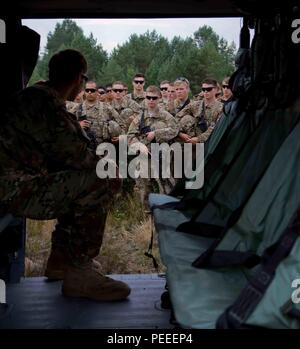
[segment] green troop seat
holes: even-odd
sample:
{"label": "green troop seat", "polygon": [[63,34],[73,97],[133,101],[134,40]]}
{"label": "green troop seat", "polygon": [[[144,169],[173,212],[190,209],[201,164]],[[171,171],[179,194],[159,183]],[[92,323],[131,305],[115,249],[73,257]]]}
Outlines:
{"label": "green troop seat", "polygon": [[[167,266],[167,280],[169,287],[170,296],[176,319],[182,327],[195,328],[215,328],[217,321],[227,308],[231,306],[259,269],[261,264],[249,269],[241,265],[215,267],[212,265],[208,268],[195,268],[192,264],[196,257],[210,248],[216,239],[182,233],[175,230],[177,226],[189,220],[191,216],[186,212],[182,211],[154,208],[153,212],[155,224],[158,234],[160,251],[163,263]],[[225,251],[252,252],[261,257],[265,250],[276,242],[287,227],[294,213],[300,205],[300,198],[297,194],[300,190],[300,125],[298,124],[283,143],[271,162],[250,198],[247,202],[237,223],[231,227],[216,248],[216,251]],[[300,328],[297,305],[289,302],[293,290],[291,286],[292,281],[298,278],[300,270],[300,244],[297,240],[288,256],[279,264],[274,277],[259,303],[244,321],[244,325],[271,328]],[[149,198],[150,205],[155,205],[174,200],[174,198],[151,194]]]}
{"label": "green troop seat", "polygon": [[[205,158],[204,161],[206,170],[204,173],[204,186],[196,192],[185,190],[185,179],[180,180],[175,187],[171,194],[173,196],[183,195],[183,200],[191,210],[192,209],[194,199],[201,200],[205,200],[221,178],[225,175],[228,168],[231,163],[245,144],[252,133],[260,123],[260,117],[254,122],[247,112],[238,113],[238,103],[235,101],[228,114],[222,114],[221,118],[208,140],[205,144],[204,149]],[[188,205],[190,201],[192,201],[192,206]],[[223,152],[225,148],[227,152]]]}
{"label": "green troop seat", "polygon": [[[180,230],[198,233],[197,232],[202,229],[213,229],[221,232],[223,228],[234,223],[238,217],[245,203],[251,195],[257,184],[268,167],[271,161],[285,139],[290,133],[298,122],[300,118],[300,111],[284,110],[268,111],[259,126],[254,132],[228,171],[227,174],[211,196],[193,217],[190,222],[181,225]],[[193,190],[195,198],[197,196],[197,190]]]}

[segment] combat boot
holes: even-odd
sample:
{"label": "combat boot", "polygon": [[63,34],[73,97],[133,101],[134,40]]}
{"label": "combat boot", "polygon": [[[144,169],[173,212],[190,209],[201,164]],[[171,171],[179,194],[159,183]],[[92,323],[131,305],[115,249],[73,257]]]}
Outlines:
{"label": "combat boot", "polygon": [[[54,247],[51,251],[50,255],[48,259],[46,268],[45,272],[45,276],[50,280],[62,280],[64,279],[64,275],[67,267],[71,265],[71,263],[70,258],[68,254],[64,249],[60,248]],[[99,269],[99,271],[101,271],[101,267],[100,263],[95,260],[92,260],[95,269]]]}
{"label": "combat boot", "polygon": [[71,297],[79,297],[86,298],[97,301],[111,301],[122,300],[128,297],[131,291],[129,287],[126,283],[109,278],[100,273],[98,269],[94,268],[92,261],[87,266],[81,267],[70,266],[66,271],[62,287],[62,292],[64,296]]}

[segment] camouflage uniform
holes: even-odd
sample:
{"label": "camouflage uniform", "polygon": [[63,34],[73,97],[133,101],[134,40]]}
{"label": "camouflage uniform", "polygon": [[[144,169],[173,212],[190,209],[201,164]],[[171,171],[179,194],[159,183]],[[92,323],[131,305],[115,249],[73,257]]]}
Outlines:
{"label": "camouflage uniform", "polygon": [[81,104],[77,104],[77,107],[72,109],[78,120],[82,117],[86,116],[86,119],[91,122],[91,126],[88,131],[95,133],[96,141],[99,144],[105,141],[110,141],[112,137],[116,137],[123,133],[124,123],[117,112],[112,108],[109,104],[98,101],[94,104],[90,106],[86,101]]}
{"label": "camouflage uniform", "polygon": [[[152,129],[150,130],[155,132],[155,137],[154,141],[158,143],[168,142],[175,137],[178,133],[179,128],[177,122],[171,114],[161,109],[160,108],[156,115],[150,116],[148,110],[144,110],[144,126],[148,126]],[[137,141],[139,141],[149,147],[150,143],[146,138],[146,134],[141,134],[140,127],[142,116],[141,112],[132,122],[129,128],[128,133],[128,142],[131,143]]]}
{"label": "camouflage uniform", "polygon": [[[165,110],[159,109],[156,115],[150,116],[148,110],[144,110],[139,116],[134,119],[129,128],[128,135],[128,143],[130,144],[138,141],[146,145],[150,151],[151,143],[147,139],[146,134],[141,134],[141,127],[147,127],[156,133],[153,142],[161,143],[168,142],[177,136],[179,129],[177,122],[173,116]],[[147,198],[152,189],[151,181],[149,175],[149,179],[139,178],[136,181],[137,188],[140,194],[141,202],[147,205]],[[175,183],[171,177],[169,180],[165,179],[155,179],[161,193],[169,193]],[[151,167],[151,162],[149,158],[148,166],[149,172]],[[144,124],[141,125],[143,112],[144,114]]]}
{"label": "camouflage uniform", "polygon": [[97,256],[101,245],[107,211],[111,203],[113,194],[116,190],[117,181],[97,178],[95,169],[99,158],[87,148],[89,141],[75,117],[66,111],[65,104],[55,91],[45,84],[45,86],[35,85],[20,92],[8,106],[4,114],[5,122],[1,128],[0,135],[0,196],[2,213],[11,213],[16,216],[22,216],[34,219],[43,220],[57,218],[58,223],[53,234],[52,244],[64,248],[71,258],[74,264],[81,264]]}
{"label": "camouflage uniform", "polygon": [[[221,115],[223,109],[223,105],[220,101],[215,101],[212,105],[204,106],[204,100],[200,100],[198,101],[194,101],[190,103],[183,109],[177,113],[175,117],[178,122],[180,126],[180,132],[188,134],[191,137],[197,137],[200,143],[204,142],[208,139],[214,128],[216,123]],[[203,109],[204,108],[205,118],[207,129],[202,131],[198,126],[200,120],[200,116]]]}
{"label": "camouflage uniform", "polygon": [[143,94],[141,96],[137,96],[133,94],[135,93],[130,93],[125,96],[128,98],[129,98],[134,101],[140,105],[144,102],[146,95],[146,94],[144,91]]}
{"label": "camouflage uniform", "polygon": [[158,104],[159,108],[164,110],[168,111],[168,107],[169,103],[168,100],[164,100],[161,98]]}
{"label": "camouflage uniform", "polygon": [[166,110],[168,112],[172,115],[175,116],[176,112],[175,105],[175,100],[171,100],[166,103],[165,101],[163,105],[162,104],[162,109]]}
{"label": "camouflage uniform", "polygon": [[66,103],[66,107],[67,111],[73,114],[75,113],[78,108],[79,105],[80,104],[72,101],[67,101]]}
{"label": "camouflage uniform", "polygon": [[122,98],[120,102],[113,100],[110,104],[111,107],[118,113],[120,121],[120,125],[125,133],[127,133],[129,127],[132,121],[135,117],[139,115],[141,109],[140,105],[131,99],[126,96]]}
{"label": "camouflage uniform", "polygon": [[191,101],[190,101],[189,97],[183,104],[180,100],[176,99],[174,100],[174,104],[173,108],[174,112],[174,115],[176,115],[187,106],[189,105]]}
{"label": "camouflage uniform", "polygon": [[192,101],[198,101],[203,100],[203,96],[199,93],[193,97]]}

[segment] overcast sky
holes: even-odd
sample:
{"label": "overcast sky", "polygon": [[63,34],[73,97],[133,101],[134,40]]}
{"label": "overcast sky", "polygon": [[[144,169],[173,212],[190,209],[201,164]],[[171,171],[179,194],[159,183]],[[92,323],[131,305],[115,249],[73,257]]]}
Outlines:
{"label": "overcast sky", "polygon": [[[143,34],[148,30],[150,31],[155,30],[160,34],[170,40],[175,36],[180,36],[184,38],[191,36],[200,26],[207,25],[211,26],[218,35],[226,39],[229,43],[234,42],[238,48],[239,36],[239,31],[241,26],[241,22],[240,18],[220,18],[212,19],[206,18],[202,19],[198,18],[178,19],[167,19],[75,19],[76,23],[82,28],[87,37],[91,32],[97,40],[98,44],[101,43],[104,49],[109,53],[119,44],[125,43],[131,34]],[[41,42],[40,53],[44,52],[44,48],[47,41],[47,35],[50,31],[53,32],[57,22],[61,22],[64,20],[52,19],[35,19],[33,20],[23,20],[23,24],[35,30],[41,35]]]}

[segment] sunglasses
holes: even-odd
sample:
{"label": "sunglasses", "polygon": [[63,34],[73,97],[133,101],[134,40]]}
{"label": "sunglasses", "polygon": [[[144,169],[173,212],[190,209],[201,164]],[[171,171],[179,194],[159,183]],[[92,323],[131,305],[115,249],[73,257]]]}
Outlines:
{"label": "sunglasses", "polygon": [[137,84],[144,84],[144,80],[134,80],[134,83]]}
{"label": "sunglasses", "polygon": [[149,100],[153,100],[154,101],[158,99],[160,97],[156,96],[146,96],[146,99]]}
{"label": "sunglasses", "polygon": [[124,89],[112,89],[113,92],[118,93],[119,92],[120,93],[124,92]]}
{"label": "sunglasses", "polygon": [[211,92],[214,87],[205,87],[207,88],[203,87],[202,86],[202,91],[205,92]]}
{"label": "sunglasses", "polygon": [[102,95],[106,93],[105,91],[98,91],[99,94]]}
{"label": "sunglasses", "polygon": [[226,84],[222,85],[222,88],[225,88],[223,89],[227,88],[228,90],[229,86],[230,85],[224,85]]}
{"label": "sunglasses", "polygon": [[175,83],[177,81],[181,81],[186,82],[189,86],[189,82],[188,79],[187,79],[184,77],[178,77],[177,79],[176,77]]}
{"label": "sunglasses", "polygon": [[85,91],[87,93],[92,92],[90,93],[94,93],[98,90],[91,88],[86,88]]}
{"label": "sunglasses", "polygon": [[166,87],[161,87],[160,90],[163,91],[167,91],[169,89]]}
{"label": "sunglasses", "polygon": [[108,89],[107,88],[106,93],[108,93],[112,92],[112,89]]}

